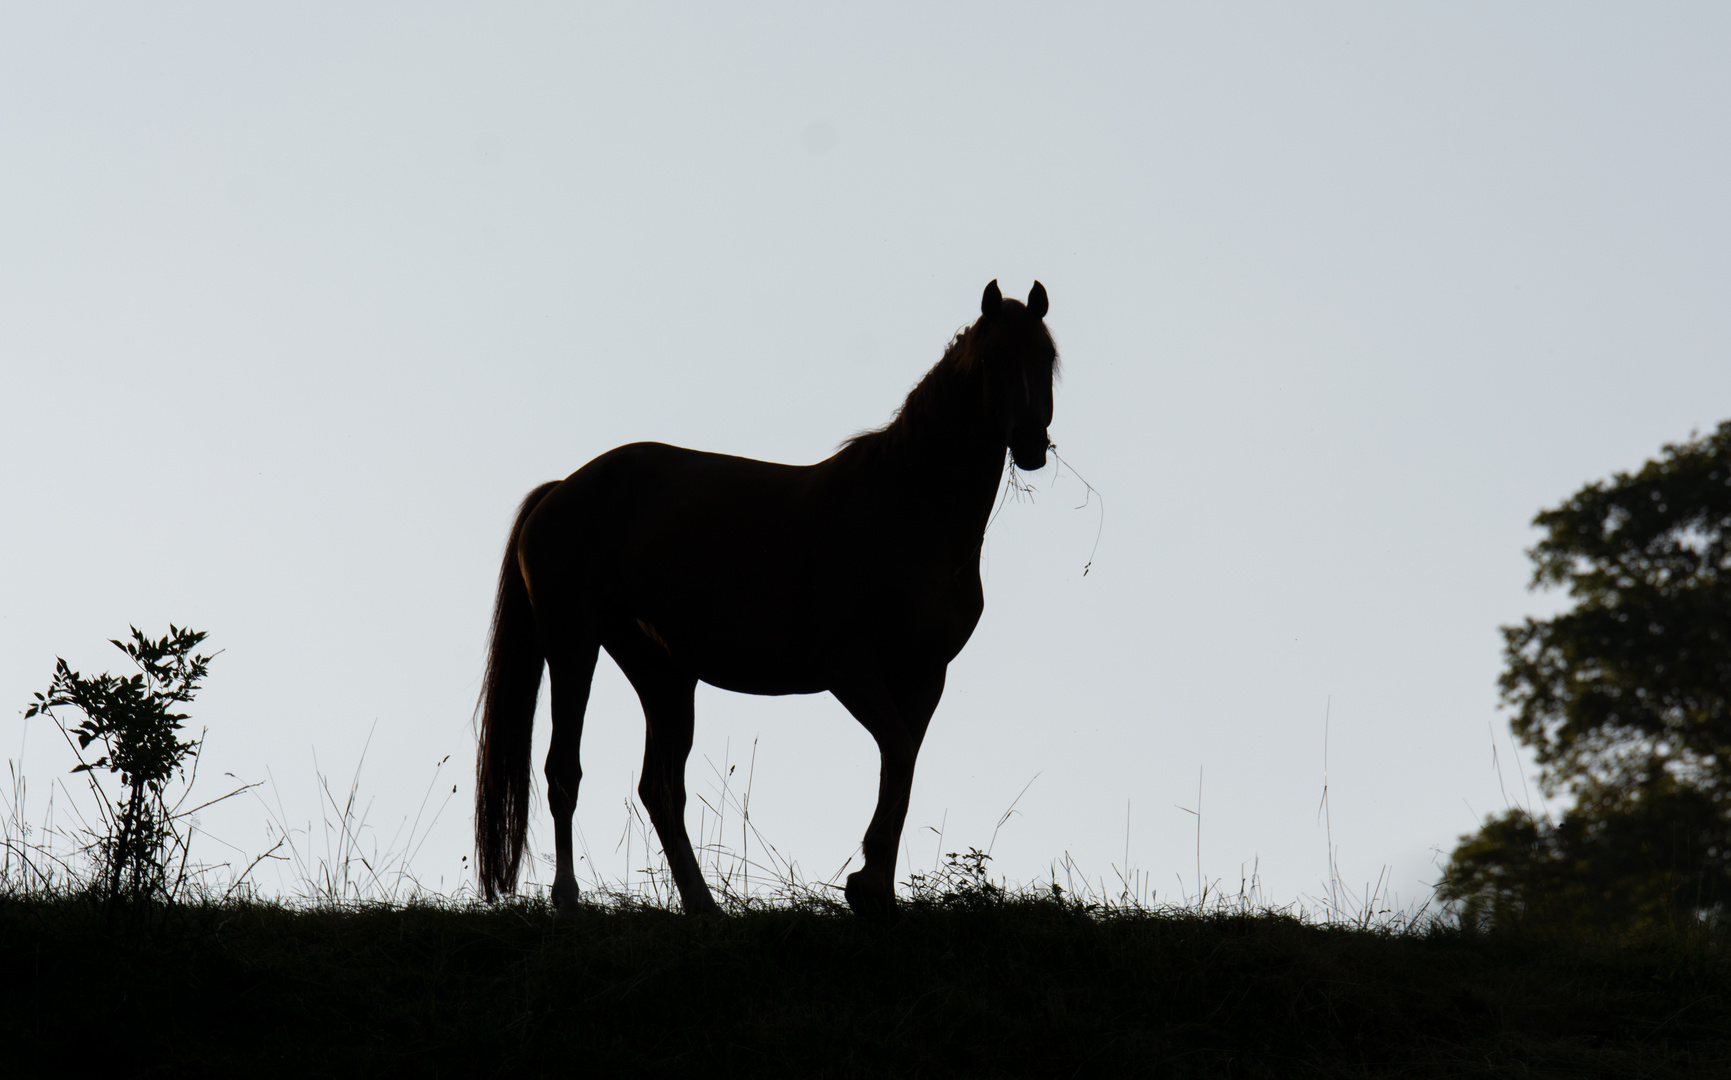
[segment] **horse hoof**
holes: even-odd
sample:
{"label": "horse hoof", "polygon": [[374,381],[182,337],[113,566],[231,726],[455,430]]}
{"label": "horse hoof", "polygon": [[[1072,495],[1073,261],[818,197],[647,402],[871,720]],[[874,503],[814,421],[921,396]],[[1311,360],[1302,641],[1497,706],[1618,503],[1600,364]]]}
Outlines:
{"label": "horse hoof", "polygon": [[681,888],[679,894],[682,909],[687,915],[700,916],[716,916],[721,914],[721,910],[708,889],[700,883],[699,887],[689,889]]}
{"label": "horse hoof", "polygon": [[556,919],[564,920],[576,915],[579,905],[580,892],[574,881],[562,881],[556,879],[551,891],[551,899]]}
{"label": "horse hoof", "polygon": [[849,875],[844,892],[845,898],[851,910],[857,915],[865,918],[881,920],[891,916],[895,907],[893,892],[886,892],[872,887],[859,871]]}
{"label": "horse hoof", "polygon": [[568,895],[554,895],[553,904],[555,919],[561,922],[571,920],[579,914],[580,908],[579,897],[575,893]]}

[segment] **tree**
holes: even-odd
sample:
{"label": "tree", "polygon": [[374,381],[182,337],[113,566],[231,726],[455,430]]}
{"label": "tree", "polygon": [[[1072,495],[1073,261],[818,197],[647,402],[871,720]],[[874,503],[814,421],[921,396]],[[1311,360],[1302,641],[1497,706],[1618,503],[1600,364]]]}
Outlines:
{"label": "tree", "polygon": [[1499,684],[1515,736],[1535,752],[1546,795],[1570,794],[1576,800],[1561,822],[1539,821],[1517,808],[1492,819],[1455,849],[1440,889],[1443,900],[1458,904],[1464,921],[1501,921],[1537,915],[1553,920],[1626,928],[1724,908],[1731,900],[1731,421],[1708,436],[1670,446],[1638,472],[1587,485],[1562,505],[1535,517],[1545,537],[1528,553],[1535,565],[1533,588],[1566,588],[1574,606],[1553,618],[1504,627],[1506,667]]}

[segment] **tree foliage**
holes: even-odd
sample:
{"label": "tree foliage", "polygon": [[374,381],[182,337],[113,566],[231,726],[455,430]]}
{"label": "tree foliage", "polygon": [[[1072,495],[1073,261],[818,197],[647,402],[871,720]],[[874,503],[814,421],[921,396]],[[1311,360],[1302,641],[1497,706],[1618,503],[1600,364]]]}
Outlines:
{"label": "tree foliage", "polygon": [[1444,898],[1457,904],[1462,924],[1478,926],[1521,921],[1586,928],[1638,929],[1668,924],[1722,906],[1731,896],[1731,880],[1726,863],[1726,822],[1722,808],[1699,789],[1662,779],[1657,785],[1626,793],[1599,786],[1556,822],[1536,818],[1518,807],[1488,819],[1481,831],[1463,839],[1452,855],[1442,890]]}
{"label": "tree foliage", "polygon": [[1529,553],[1535,565],[1533,588],[1565,588],[1574,604],[1560,615],[1504,628],[1506,668],[1499,682],[1515,736],[1536,752],[1545,793],[1574,795],[1575,804],[1559,824],[1537,820],[1519,809],[1494,818],[1455,850],[1440,893],[1468,918],[1494,920],[1545,912],[1549,918],[1622,926],[1720,908],[1731,900],[1731,421],[1707,436],[1670,446],[1638,472],[1591,484],[1534,520],[1545,536]]}

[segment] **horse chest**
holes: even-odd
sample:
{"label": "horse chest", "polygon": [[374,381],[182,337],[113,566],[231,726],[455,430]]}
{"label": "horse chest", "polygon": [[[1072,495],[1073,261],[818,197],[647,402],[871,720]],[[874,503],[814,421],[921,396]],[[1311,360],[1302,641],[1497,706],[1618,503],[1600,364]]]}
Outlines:
{"label": "horse chest", "polygon": [[946,664],[959,653],[970,638],[983,612],[983,597],[976,575],[972,594],[958,594],[946,605],[941,618],[933,622],[933,651],[942,656]]}
{"label": "horse chest", "polygon": [[918,567],[878,594],[877,603],[884,606],[884,634],[889,638],[947,663],[959,652],[971,636],[983,612],[983,593],[976,559],[961,564],[948,560],[934,560]]}

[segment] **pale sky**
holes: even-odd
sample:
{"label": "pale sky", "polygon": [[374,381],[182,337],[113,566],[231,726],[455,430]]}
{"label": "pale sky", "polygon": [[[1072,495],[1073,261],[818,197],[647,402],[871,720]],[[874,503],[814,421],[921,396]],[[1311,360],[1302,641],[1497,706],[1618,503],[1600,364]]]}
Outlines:
{"label": "pale sky", "polygon": [[[995,842],[995,871],[1025,882],[1065,857],[1111,890],[1126,863],[1165,899],[1196,888],[1199,775],[1202,874],[1232,890],[1253,864],[1276,903],[1324,891],[1324,715],[1332,828],[1342,879],[1356,890],[1381,876],[1403,905],[1426,900],[1439,852],[1522,792],[1496,691],[1502,625],[1561,603],[1525,590],[1534,513],[1731,415],[1730,13],[1721,5],[1567,5],[960,6],[194,5],[0,5],[0,701],[14,718],[2,744],[27,777],[33,818],[72,761],[50,725],[20,715],[61,654],[86,672],[123,669],[107,638],[190,623],[223,651],[192,714],[210,733],[203,785],[254,779],[322,854],[317,770],[344,789],[372,732],[359,789],[381,850],[423,801],[455,793],[412,863],[421,881],[450,891],[466,879],[476,694],[500,549],[523,493],[639,438],[800,464],[824,458],[849,434],[884,423],[996,277],[1015,298],[1043,280],[1065,366],[1051,438],[1106,499],[1102,521],[1072,475],[1035,474],[1036,500],[1007,506],[986,537],[986,615],[951,675],[921,758],[904,846],[914,869],[969,845]],[[831,698],[746,698],[703,688],[690,777],[694,840],[719,767],[751,761],[753,823],[811,878],[828,877],[856,851],[876,793],[872,741]],[[603,660],[585,732],[581,876],[618,879],[646,862],[621,848],[644,728],[625,680]],[[203,816],[209,861],[268,848],[264,807],[244,798]],[[263,885],[293,890],[293,868],[266,867]],[[535,818],[536,851],[552,845],[546,810]]]}

